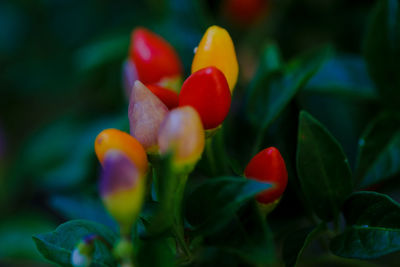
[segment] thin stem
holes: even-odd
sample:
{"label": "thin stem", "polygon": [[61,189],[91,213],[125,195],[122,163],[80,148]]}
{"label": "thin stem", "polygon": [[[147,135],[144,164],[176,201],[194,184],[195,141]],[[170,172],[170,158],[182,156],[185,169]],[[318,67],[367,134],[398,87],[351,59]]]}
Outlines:
{"label": "thin stem", "polygon": [[216,168],[215,159],[212,146],[212,138],[208,138],[206,141],[206,147],[205,147],[207,158],[209,163],[209,167],[211,171],[211,173],[213,176],[216,172]]}
{"label": "thin stem", "polygon": [[183,229],[177,229],[180,227],[173,227],[173,231],[172,229],[173,234],[175,237],[178,249],[182,251],[188,260],[189,261],[191,261],[192,255],[190,250],[184,238],[184,234]]}

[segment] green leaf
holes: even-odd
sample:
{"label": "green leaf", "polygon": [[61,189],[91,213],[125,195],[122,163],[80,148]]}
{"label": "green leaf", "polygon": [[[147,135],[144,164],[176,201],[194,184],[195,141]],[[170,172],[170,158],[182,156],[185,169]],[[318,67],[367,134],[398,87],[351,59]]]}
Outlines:
{"label": "green leaf", "polygon": [[367,71],[366,65],[362,57],[356,55],[346,54],[335,54],[334,56],[325,61],[325,62],[318,72],[309,80],[303,91],[309,93],[316,93],[331,96],[338,96],[356,100],[373,100],[377,99],[377,93]]}
{"label": "green leaf", "polygon": [[370,123],[360,139],[358,152],[357,175],[357,179],[360,183],[360,187],[367,187],[392,177],[400,173],[400,114],[394,113],[383,113]]}
{"label": "green leaf", "polygon": [[283,257],[286,266],[296,266],[304,251],[309,245],[319,234],[326,229],[326,224],[322,223],[316,227],[308,227],[300,229],[293,233],[288,236],[284,243],[283,248]]}
{"label": "green leaf", "polygon": [[394,201],[387,195],[374,192],[356,192],[349,197],[346,201],[343,208],[343,213],[349,226],[343,233],[333,239],[331,243],[331,249],[336,255],[349,258],[370,259],[376,258],[396,251],[400,251],[400,204]]}
{"label": "green leaf", "polygon": [[386,195],[374,192],[355,192],[346,201],[343,207],[343,213],[346,219],[347,224],[351,225],[379,227],[400,229],[400,204],[396,202]]}
{"label": "green leaf", "polygon": [[98,67],[109,63],[115,61],[121,61],[126,55],[128,49],[129,43],[129,35],[121,35],[119,36],[115,36],[104,38],[98,42],[94,43],[82,48],[76,53],[75,58],[75,62],[77,69],[81,72],[86,72],[98,68]]}
{"label": "green leaf", "polygon": [[205,233],[214,231],[228,222],[239,208],[246,202],[262,191],[269,189],[272,185],[268,183],[265,183],[250,179],[246,179],[242,177],[217,177],[212,179],[207,180],[199,185],[190,193],[185,201],[186,206],[185,211],[186,218],[195,231],[199,231]]}
{"label": "green leaf", "polygon": [[297,158],[297,170],[300,181],[301,187],[309,205],[322,220],[330,220],[337,217],[341,206],[343,202],[352,190],[352,179],[348,161],[340,145],[334,137],[329,133],[327,129],[308,113],[303,110],[300,114],[300,118],[298,135]]}
{"label": "green leaf", "polygon": [[[278,46],[275,42],[271,42],[271,43],[266,44],[262,53],[260,61],[260,66],[259,66],[253,82],[256,83],[261,81],[263,76],[264,76],[275,71],[280,69],[281,68],[283,64],[279,47]],[[253,85],[251,86],[255,86],[257,85]]]}
{"label": "green leaf", "polygon": [[264,58],[265,62],[262,63],[254,81],[248,91],[246,107],[249,117],[254,124],[259,126],[262,131],[270,125],[279,115],[298,91],[319,69],[330,53],[330,49],[326,47],[306,54],[288,63],[284,68],[278,69],[280,62],[276,46],[267,47]]}
{"label": "green leaf", "polygon": [[21,212],[14,216],[10,216],[2,219],[0,223],[0,259],[5,260],[36,260],[34,261],[42,260],[42,258],[35,248],[35,245],[31,238],[31,235],[46,231],[49,231],[55,227],[55,223],[40,212],[34,211],[36,212]]}
{"label": "green leaf", "polygon": [[348,258],[369,259],[374,259],[393,252],[400,251],[400,229],[395,229],[376,227],[352,226],[344,230],[346,231],[333,239],[330,245],[332,252],[339,256]]}
{"label": "green leaf", "polygon": [[379,0],[372,12],[364,42],[364,54],[368,64],[369,71],[384,99],[394,107],[398,108],[398,104],[400,100],[400,77],[397,72],[400,68],[400,9],[398,0]]}
{"label": "green leaf", "polygon": [[240,265],[251,266],[256,265],[260,265],[264,266],[265,264],[272,265],[275,263],[275,251],[273,239],[273,235],[266,223],[266,220],[261,215],[258,205],[255,200],[253,200],[246,203],[237,211],[235,215],[230,217],[229,222],[217,232],[207,234],[204,242],[206,247],[210,247],[217,248],[220,252],[227,253],[231,253],[241,259],[244,263]]}
{"label": "green leaf", "polygon": [[[33,235],[33,238],[40,253],[49,260],[62,265],[70,266],[71,254],[77,244],[86,236],[90,234],[97,234],[103,238],[112,246],[118,238],[118,235],[103,225],[89,221],[81,220],[73,220],[59,226],[55,231],[49,233]],[[106,245],[99,241],[95,241],[95,249],[93,257],[93,264],[96,266],[115,266],[115,262],[109,249]]]}

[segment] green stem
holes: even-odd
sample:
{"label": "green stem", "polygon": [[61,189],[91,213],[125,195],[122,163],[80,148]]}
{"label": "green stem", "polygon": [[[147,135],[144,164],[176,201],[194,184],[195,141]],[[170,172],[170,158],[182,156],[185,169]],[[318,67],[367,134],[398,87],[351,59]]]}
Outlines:
{"label": "green stem", "polygon": [[209,167],[212,175],[215,175],[216,173],[216,168],[215,159],[213,151],[212,142],[212,137],[211,137],[207,139],[206,140],[206,147],[205,147],[207,159],[208,159]]}
{"label": "green stem", "polygon": [[182,250],[184,254],[189,261],[191,258],[191,253],[188,247],[184,238],[184,222],[182,214],[183,212],[183,206],[182,204],[184,195],[184,191],[188,177],[188,174],[181,174],[178,178],[180,182],[175,193],[173,201],[174,207],[174,219],[172,228],[172,232],[175,237],[178,247]]}
{"label": "green stem", "polygon": [[189,262],[190,260],[191,262],[192,255],[190,250],[184,238],[184,233],[183,229],[180,229],[180,227],[176,227],[174,226],[172,231],[176,241],[178,250],[182,251]]}
{"label": "green stem", "polygon": [[121,232],[121,237],[117,244],[113,250],[114,254],[120,261],[121,266],[126,267],[134,267],[134,263],[133,258],[134,250],[132,242],[130,235],[126,235]]}

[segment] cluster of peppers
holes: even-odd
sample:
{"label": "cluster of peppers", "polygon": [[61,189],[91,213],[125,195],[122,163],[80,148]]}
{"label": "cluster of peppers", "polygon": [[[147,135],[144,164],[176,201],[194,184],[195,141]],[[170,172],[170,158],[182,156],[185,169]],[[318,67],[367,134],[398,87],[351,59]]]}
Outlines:
{"label": "cluster of peppers", "polygon": [[[179,180],[183,178],[181,192],[182,196],[186,179],[202,155],[207,138],[211,138],[220,127],[230,109],[232,95],[238,76],[238,65],[234,45],[228,32],[221,27],[211,26],[204,35],[195,51],[191,70],[192,74],[182,83],[183,71],[182,65],[174,48],[161,37],[144,28],[136,28],[132,34],[129,56],[123,67],[124,86],[129,99],[129,108],[130,134],[116,129],[104,129],[95,139],[95,152],[102,166],[100,181],[100,195],[106,208],[120,226],[121,240],[114,249],[124,265],[131,265],[132,246],[129,238],[132,226],[137,219],[145,199],[147,182],[151,167],[152,159],[167,155],[171,156],[170,165]],[[263,150],[253,157],[244,171],[244,177],[272,183],[273,187],[257,195],[256,199],[263,210],[271,210],[279,201],[287,185],[287,173],[284,161],[279,151],[274,146]],[[89,262],[93,237],[84,240],[78,245],[72,256],[72,261],[75,266],[84,266]],[[181,206],[177,203],[176,212],[181,213]]]}

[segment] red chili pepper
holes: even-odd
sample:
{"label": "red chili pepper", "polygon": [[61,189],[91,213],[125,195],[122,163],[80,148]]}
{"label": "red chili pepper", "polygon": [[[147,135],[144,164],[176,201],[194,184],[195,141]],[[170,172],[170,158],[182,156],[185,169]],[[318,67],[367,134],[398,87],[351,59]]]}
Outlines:
{"label": "red chili pepper", "polygon": [[244,172],[245,176],[249,178],[264,182],[270,182],[274,184],[273,187],[263,192],[256,196],[257,201],[263,204],[268,204],[273,202],[279,199],[285,190],[288,180],[288,176],[284,160],[281,155],[278,149],[274,147],[270,147],[263,150],[254,156],[248,164]]}
{"label": "red chili pepper", "polygon": [[199,114],[205,129],[211,129],[216,127],[221,124],[227,115],[228,114],[231,102],[231,94],[225,75],[218,69],[214,67],[208,67],[197,71],[190,75],[183,84],[179,97],[179,106],[191,106],[196,109]]}
{"label": "red chili pepper", "polygon": [[149,84],[145,86],[164,103],[168,108],[170,110],[178,106],[179,102],[179,98],[178,94],[170,89],[157,85],[153,84]]}
{"label": "red chili pepper", "polygon": [[268,0],[225,0],[224,10],[228,16],[231,21],[240,26],[248,26],[256,21],[261,18],[263,14],[266,10],[268,5]]}
{"label": "red chili pepper", "polygon": [[182,66],[178,56],[175,50],[168,42],[158,35],[144,28],[140,27],[134,30],[131,37],[130,58],[134,62],[140,81],[145,84],[158,83],[165,79],[169,79],[182,76]]}

